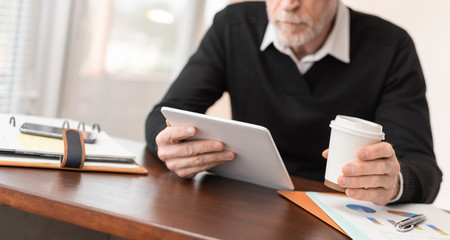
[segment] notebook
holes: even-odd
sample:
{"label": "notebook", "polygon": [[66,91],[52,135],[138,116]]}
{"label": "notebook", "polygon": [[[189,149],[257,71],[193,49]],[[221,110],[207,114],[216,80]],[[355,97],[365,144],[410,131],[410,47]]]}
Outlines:
{"label": "notebook", "polygon": [[[60,159],[64,152],[64,144],[62,139],[51,138],[26,134],[20,132],[20,126],[25,122],[57,127],[61,127],[66,122],[69,126],[74,128],[81,125],[76,121],[57,118],[49,118],[33,116],[21,115],[0,114],[0,165],[7,166],[35,167],[52,168],[60,168]],[[81,171],[97,171],[120,172],[139,173],[144,174],[148,172],[147,170],[135,162],[135,156],[116,142],[105,132],[98,127],[97,140],[92,144],[85,144],[85,164]],[[85,124],[85,131],[93,131],[92,126]]]}

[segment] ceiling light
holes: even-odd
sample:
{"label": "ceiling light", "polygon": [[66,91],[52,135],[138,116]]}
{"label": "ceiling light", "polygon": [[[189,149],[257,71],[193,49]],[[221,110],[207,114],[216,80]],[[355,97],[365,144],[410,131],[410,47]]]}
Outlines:
{"label": "ceiling light", "polygon": [[148,20],[158,23],[165,24],[171,24],[173,23],[175,19],[172,13],[169,12],[161,9],[151,9],[147,11],[146,16]]}

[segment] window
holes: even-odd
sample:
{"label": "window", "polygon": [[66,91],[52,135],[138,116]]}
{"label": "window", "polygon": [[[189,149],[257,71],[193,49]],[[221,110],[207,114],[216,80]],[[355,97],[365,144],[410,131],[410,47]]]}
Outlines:
{"label": "window", "polygon": [[38,95],[38,80],[32,76],[35,71],[35,47],[38,36],[38,29],[40,17],[40,1],[17,1],[1,0],[0,3],[0,112],[13,112],[26,113],[30,111]]}
{"label": "window", "polygon": [[[182,68],[195,49],[197,42],[204,33],[204,20],[206,16],[212,17],[214,13],[227,4],[227,1],[222,0],[222,5],[218,7],[205,6],[205,2],[214,2],[219,0],[138,0],[131,1],[111,0],[76,0],[75,3],[70,36],[69,53],[67,57],[64,92],[60,111],[60,115],[64,117],[81,120],[87,123],[100,123],[103,129],[111,135],[144,141],[144,122],[150,110],[162,97],[171,83]],[[207,15],[205,11],[213,11]]]}
{"label": "window", "polygon": [[149,81],[165,80],[169,79],[177,64],[180,56],[192,42],[192,33],[196,33],[194,15],[198,8],[198,1],[184,0],[171,1],[153,0],[118,1],[106,0],[96,1],[92,0],[88,2],[89,14],[85,27],[89,30],[86,40],[85,53],[82,60],[82,77],[89,78],[106,78],[119,80],[134,79]]}

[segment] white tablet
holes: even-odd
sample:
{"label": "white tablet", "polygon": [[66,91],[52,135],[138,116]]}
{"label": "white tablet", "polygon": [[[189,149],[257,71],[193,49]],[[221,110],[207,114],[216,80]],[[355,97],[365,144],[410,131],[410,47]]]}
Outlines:
{"label": "white tablet", "polygon": [[268,129],[261,126],[237,121],[218,118],[202,114],[166,107],[161,108],[162,113],[172,126],[183,125],[190,125],[197,128],[197,133],[191,140],[202,139],[216,139],[222,141],[226,149],[235,152],[235,158],[229,162],[213,168],[209,171],[221,176],[252,183],[279,190],[293,190],[294,186]]}

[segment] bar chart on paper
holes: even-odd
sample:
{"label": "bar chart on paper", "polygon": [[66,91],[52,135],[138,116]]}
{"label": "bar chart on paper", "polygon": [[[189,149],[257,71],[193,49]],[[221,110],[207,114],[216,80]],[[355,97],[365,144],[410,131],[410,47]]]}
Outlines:
{"label": "bar chart on paper", "polygon": [[[341,227],[354,239],[384,239],[395,240],[399,239],[418,240],[426,239],[437,240],[450,240],[450,214],[447,213],[430,204],[403,204],[388,206],[378,206],[370,202],[359,201],[344,197],[313,193],[311,198]],[[400,221],[420,214],[425,214],[427,218],[425,221],[417,225],[411,230],[407,232],[400,232],[396,230],[395,225]]]}
{"label": "bar chart on paper", "polygon": [[402,216],[406,218],[408,217],[412,217],[418,215],[414,213],[401,212],[399,211],[387,210],[387,212],[392,214]]}

